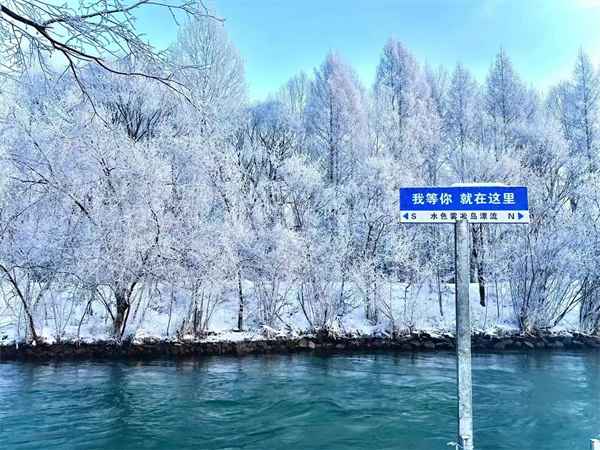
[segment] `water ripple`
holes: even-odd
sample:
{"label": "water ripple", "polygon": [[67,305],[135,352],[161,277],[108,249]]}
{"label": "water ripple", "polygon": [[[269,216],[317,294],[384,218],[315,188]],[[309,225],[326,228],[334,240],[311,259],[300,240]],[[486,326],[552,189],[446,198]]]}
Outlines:
{"label": "water ripple", "polygon": [[[380,353],[375,355],[360,355],[325,357],[310,355],[215,358],[182,361],[53,363],[0,363],[0,449],[62,449],[69,448],[102,449],[264,449],[389,449],[445,449],[448,441],[455,439],[456,421],[455,359],[451,353],[409,354]],[[473,364],[475,430],[476,446],[482,449],[534,448],[543,450],[559,448],[586,449],[590,438],[600,436],[600,357],[596,352],[563,352],[475,354]]]}

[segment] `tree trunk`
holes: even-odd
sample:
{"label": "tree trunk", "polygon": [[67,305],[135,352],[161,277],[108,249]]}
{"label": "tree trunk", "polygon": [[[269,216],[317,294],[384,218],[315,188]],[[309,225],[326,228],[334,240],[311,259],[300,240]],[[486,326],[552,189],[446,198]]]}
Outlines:
{"label": "tree trunk", "polygon": [[129,296],[125,289],[124,291],[119,291],[115,296],[116,298],[116,306],[117,312],[114,319],[113,324],[113,336],[119,345],[122,341],[123,335],[125,330],[126,320],[130,306],[129,301]]}
{"label": "tree trunk", "polygon": [[201,311],[200,312],[200,316],[199,318],[198,311],[197,296],[194,297],[193,316],[193,333],[196,337],[199,333],[199,325],[201,321],[201,317],[203,313],[204,303],[204,292],[202,292],[201,302],[200,307]]}
{"label": "tree trunk", "polygon": [[172,316],[172,311],[174,299],[174,293],[173,286],[171,286],[171,291],[169,307],[169,311],[168,322],[166,332],[167,338],[169,334],[170,325]]}
{"label": "tree trunk", "polygon": [[485,284],[484,261],[484,247],[483,230],[483,226],[481,223],[479,226],[479,231],[478,235],[479,239],[478,272],[478,280],[479,286],[480,302],[481,306],[486,306],[486,293]]}
{"label": "tree trunk", "polygon": [[238,269],[238,296],[239,300],[238,319],[238,330],[242,332],[243,326],[243,322],[244,304],[243,297],[242,282],[242,278],[241,269],[242,268]]}
{"label": "tree trunk", "polygon": [[33,340],[37,343],[41,342],[41,338],[37,333],[35,329],[34,321],[29,309],[24,300],[23,299],[24,309],[25,313],[26,313],[29,325],[29,326]]}
{"label": "tree trunk", "polygon": [[25,297],[20,288],[16,280],[12,275],[10,271],[1,264],[0,263],[0,268],[7,276],[9,282],[12,286],[23,305],[24,310],[27,317],[29,327],[33,340],[37,343],[41,342],[41,337],[36,333],[33,317],[28,304]]}
{"label": "tree trunk", "polygon": [[478,225],[474,225],[472,229],[473,237],[472,253],[473,265],[473,275],[476,275],[476,281],[479,285],[480,303],[481,306],[485,306],[485,286],[484,263],[483,236],[483,228],[482,223]]}
{"label": "tree trunk", "polygon": [[437,268],[437,286],[438,296],[439,310],[440,314],[443,318],[444,315],[443,310],[443,293],[441,279],[440,268],[438,263]]}

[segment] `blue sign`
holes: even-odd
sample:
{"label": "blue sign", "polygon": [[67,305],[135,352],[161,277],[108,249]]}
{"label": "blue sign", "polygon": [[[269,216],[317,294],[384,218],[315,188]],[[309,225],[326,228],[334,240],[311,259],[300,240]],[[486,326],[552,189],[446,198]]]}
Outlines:
{"label": "blue sign", "polygon": [[446,223],[453,222],[460,218],[476,223],[529,223],[529,217],[527,191],[527,187],[516,187],[481,185],[466,185],[462,186],[442,187],[400,188],[400,204],[401,222],[416,223]]}

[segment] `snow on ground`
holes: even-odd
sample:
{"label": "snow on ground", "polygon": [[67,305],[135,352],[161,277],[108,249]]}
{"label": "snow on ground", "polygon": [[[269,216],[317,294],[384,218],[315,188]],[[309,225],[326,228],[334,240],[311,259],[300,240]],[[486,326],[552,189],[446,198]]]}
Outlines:
{"label": "snow on ground", "polygon": [[[448,284],[443,288],[441,311],[437,289],[423,284],[418,290],[401,283],[384,285],[380,291],[378,323],[374,324],[366,319],[363,299],[351,299],[347,302],[353,306],[331,327],[333,331],[358,335],[390,335],[392,320],[398,330],[414,330],[441,333],[454,331],[454,285]],[[98,302],[92,303],[92,310],[83,315],[87,302],[66,294],[53,299],[55,307],[36,312],[38,330],[47,342],[54,343],[60,334],[62,341],[80,340],[86,342],[109,340],[111,332],[111,320],[104,307]],[[217,304],[209,322],[205,340],[235,341],[280,336],[297,336],[311,332],[310,326],[300,307],[292,299],[288,301],[289,305],[282,308],[280,316],[282,320],[273,327],[263,326],[254,312],[256,307],[250,298],[245,310],[251,312],[245,319],[245,331],[237,332],[237,300],[230,298]],[[153,305],[152,300],[142,298],[142,304],[134,303],[131,310],[126,333],[138,341],[142,339],[174,339],[176,331],[180,329],[189,308],[186,300],[178,299],[169,311],[162,305]],[[494,286],[488,288],[485,308],[479,304],[479,288],[477,284],[470,284],[472,330],[490,333],[519,331],[515,313],[505,287],[499,286],[497,293]],[[3,344],[23,341],[25,334],[25,318],[20,304],[13,299],[9,300],[5,296],[0,314],[0,338]],[[576,307],[555,327],[555,331],[572,331],[577,329],[579,311]],[[251,283],[245,283],[245,289],[252,298]],[[195,339],[189,333],[182,338]]]}

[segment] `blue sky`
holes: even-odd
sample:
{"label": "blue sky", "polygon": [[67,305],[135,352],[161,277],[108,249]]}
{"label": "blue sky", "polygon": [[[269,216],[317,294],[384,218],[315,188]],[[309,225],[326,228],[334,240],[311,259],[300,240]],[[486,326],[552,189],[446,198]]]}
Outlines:
{"label": "blue sky", "polygon": [[[250,97],[260,99],[302,70],[310,72],[319,64],[330,49],[341,51],[367,86],[372,84],[379,56],[388,37],[393,33],[404,41],[422,64],[426,61],[435,66],[442,65],[451,70],[459,60],[483,82],[495,54],[501,46],[506,50],[524,81],[544,90],[571,73],[577,51],[581,45],[596,64],[600,64],[600,0],[562,1],[392,1],[306,1],[227,0],[205,3],[215,6],[222,17],[233,41],[244,57]],[[138,24],[153,44],[162,47],[176,38],[176,25],[167,16],[148,9],[140,18]]]}

